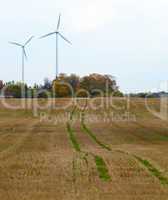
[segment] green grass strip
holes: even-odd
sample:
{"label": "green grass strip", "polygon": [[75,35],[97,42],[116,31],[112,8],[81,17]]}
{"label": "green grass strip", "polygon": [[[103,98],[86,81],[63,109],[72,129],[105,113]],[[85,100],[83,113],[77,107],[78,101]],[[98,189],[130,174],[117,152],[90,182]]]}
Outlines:
{"label": "green grass strip", "polygon": [[104,181],[110,181],[111,180],[111,176],[109,174],[108,169],[105,162],[104,162],[103,158],[100,158],[102,157],[95,155],[97,156],[94,156],[96,167],[97,165],[97,170],[99,174],[99,178]]}
{"label": "green grass strip", "polygon": [[161,172],[157,169],[147,160],[141,158],[137,156],[134,156],[139,162],[147,168],[150,173],[151,171],[151,174],[157,178],[158,178],[161,183],[161,184],[166,185],[168,185],[168,178],[164,177]]}
{"label": "green grass strip", "polygon": [[104,144],[100,141],[99,141],[93,132],[82,122],[81,125],[81,127],[85,133],[91,137],[95,142],[103,148],[109,151],[111,151],[111,148]]}
{"label": "green grass strip", "polygon": [[72,144],[72,145],[77,152],[81,152],[80,144],[78,143],[73,130],[71,127],[70,123],[67,123],[67,130],[69,134],[69,138]]}

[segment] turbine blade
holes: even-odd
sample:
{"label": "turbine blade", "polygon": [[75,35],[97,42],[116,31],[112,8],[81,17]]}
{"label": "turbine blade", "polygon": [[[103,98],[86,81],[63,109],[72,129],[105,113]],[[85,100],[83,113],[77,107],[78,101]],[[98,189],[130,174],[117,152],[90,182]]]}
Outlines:
{"label": "turbine blade", "polygon": [[60,33],[58,33],[65,41],[72,45],[73,44]]}
{"label": "turbine blade", "polygon": [[47,34],[39,38],[41,39],[47,37],[51,35],[56,34],[56,32],[52,32],[52,33]]}
{"label": "turbine blade", "polygon": [[8,42],[11,44],[22,47],[22,45],[18,43],[12,42]]}
{"label": "turbine blade", "polygon": [[24,46],[26,46],[34,37],[35,36],[31,36],[27,41]]}
{"label": "turbine blade", "polygon": [[59,16],[57,26],[57,30],[59,30],[61,17],[61,14],[59,14]]}
{"label": "turbine blade", "polygon": [[23,52],[26,59],[27,61],[28,58],[26,53],[25,48],[23,48]]}

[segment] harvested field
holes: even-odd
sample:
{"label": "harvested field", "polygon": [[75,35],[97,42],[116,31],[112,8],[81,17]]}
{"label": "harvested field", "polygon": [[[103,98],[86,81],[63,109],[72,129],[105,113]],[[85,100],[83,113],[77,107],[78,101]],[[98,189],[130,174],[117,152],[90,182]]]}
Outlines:
{"label": "harvested field", "polygon": [[[68,106],[69,99],[54,99],[44,108],[46,101],[42,99],[36,100],[42,106],[33,110],[33,100],[26,101],[27,109],[19,108],[12,109],[6,108],[1,101],[0,104],[0,199],[7,200],[57,200],[55,199],[72,200],[78,199],[85,200],[112,200],[167,200],[168,196],[168,121],[159,119],[146,109],[144,99],[131,98],[129,106],[123,98],[115,98],[112,106],[106,106],[106,99],[96,99],[79,99],[75,101]],[[148,99],[148,105],[157,111],[160,103],[158,99]],[[7,103],[15,106],[20,104],[20,100],[14,99],[8,99]],[[121,118],[124,113],[129,113],[129,117]],[[104,102],[101,106],[99,102]],[[91,105],[89,101],[93,101]]]}

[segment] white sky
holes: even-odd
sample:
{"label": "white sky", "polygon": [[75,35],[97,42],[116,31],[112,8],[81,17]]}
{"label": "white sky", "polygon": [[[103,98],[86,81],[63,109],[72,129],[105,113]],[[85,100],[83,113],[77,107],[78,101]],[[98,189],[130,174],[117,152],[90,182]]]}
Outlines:
{"label": "white sky", "polygon": [[62,16],[61,23],[61,29],[65,36],[73,42],[72,48],[62,41],[59,42],[59,57],[60,71],[66,73],[74,73],[82,75],[94,72],[106,74],[111,74],[117,77],[118,83],[121,89],[125,91],[130,91],[151,90],[159,86],[161,82],[167,80],[168,68],[168,28],[167,24],[168,18],[168,0],[100,0],[73,0],[69,1],[61,0],[8,0],[4,1],[0,0],[0,53],[1,51],[0,65],[1,71],[0,78],[6,81],[13,80],[20,80],[21,69],[20,66],[20,49],[9,45],[8,41],[24,42],[31,35],[37,36],[28,47],[27,52],[29,56],[29,60],[26,64],[26,81],[31,84],[43,82],[44,77],[54,78],[55,68],[55,42],[53,37],[41,40],[37,38],[42,35],[55,30],[57,22],[58,15],[61,11]]}

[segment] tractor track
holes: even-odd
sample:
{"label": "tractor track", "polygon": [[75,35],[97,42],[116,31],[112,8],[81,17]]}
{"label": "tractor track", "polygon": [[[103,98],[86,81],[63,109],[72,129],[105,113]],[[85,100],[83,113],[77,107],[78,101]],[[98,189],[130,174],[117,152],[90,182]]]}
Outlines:
{"label": "tractor track", "polygon": [[[88,159],[87,157],[89,156],[93,158],[95,163],[96,169],[97,167],[97,172],[99,176],[100,179],[104,181],[109,181],[111,180],[111,176],[109,175],[107,166],[104,160],[101,156],[94,154],[94,153],[81,150],[81,148],[80,144],[77,139],[75,133],[74,129],[72,128],[72,124],[73,116],[75,107],[71,113],[70,118],[68,123],[67,121],[67,130],[71,144],[75,151],[79,154],[79,158],[85,161],[86,165],[88,166],[89,164]],[[73,169],[75,168],[74,165],[75,162],[73,160]]]}
{"label": "tractor track", "polygon": [[[85,123],[85,112],[87,105],[87,101],[86,104],[83,110],[82,111],[82,117],[81,126],[81,130],[90,137],[91,141],[92,140],[98,145],[102,148],[108,151],[110,151],[122,153],[128,155],[134,159],[136,160],[136,162],[140,164],[140,166],[144,167],[148,172],[149,173],[154,177],[163,185],[168,185],[168,178],[161,173],[150,161],[141,157],[119,149],[117,150],[113,150],[105,144],[98,139],[91,129],[89,129]],[[144,128],[144,127],[139,124],[138,125],[140,126]]]}

